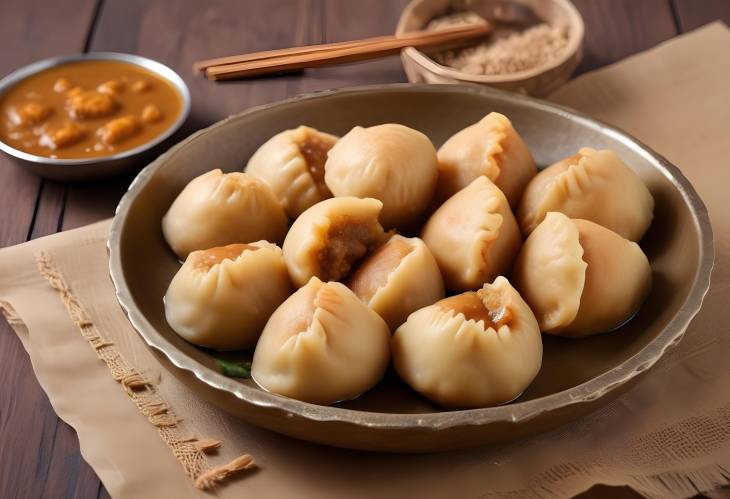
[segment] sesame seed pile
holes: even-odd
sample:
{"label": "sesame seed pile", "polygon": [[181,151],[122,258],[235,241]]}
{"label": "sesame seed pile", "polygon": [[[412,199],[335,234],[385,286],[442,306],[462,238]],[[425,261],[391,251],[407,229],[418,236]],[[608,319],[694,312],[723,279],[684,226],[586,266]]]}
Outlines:
{"label": "sesame seed pile", "polygon": [[[559,58],[567,47],[568,37],[567,27],[550,25],[546,23],[541,23],[521,32],[502,29],[477,45],[457,50],[449,50],[434,54],[433,59],[440,64],[451,67],[465,73],[484,75],[510,74],[545,65]],[[433,19],[426,28],[430,30],[441,29],[459,24],[476,22],[481,19],[478,15],[468,12],[461,12]]]}

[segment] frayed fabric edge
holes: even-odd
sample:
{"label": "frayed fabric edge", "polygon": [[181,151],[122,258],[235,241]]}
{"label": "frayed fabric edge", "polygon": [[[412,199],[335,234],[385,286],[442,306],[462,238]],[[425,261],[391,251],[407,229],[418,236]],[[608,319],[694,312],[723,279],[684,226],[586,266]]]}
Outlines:
{"label": "frayed fabric edge", "polygon": [[[91,318],[71,290],[47,253],[41,252],[35,255],[38,271],[58,294],[70,317],[86,340],[108,368],[114,380],[120,384],[139,410],[157,430],[159,435],[181,465],[185,474],[191,478],[195,487],[201,490],[209,491],[224,483],[228,478],[241,471],[257,467],[253,457],[246,453],[223,465],[214,467],[210,465],[205,455],[217,450],[222,442],[211,439],[182,436],[181,421],[156,389],[155,383],[129,364],[116,347],[114,343],[105,339],[97,329]],[[8,303],[0,302],[0,309],[10,325],[22,325],[23,321]]]}

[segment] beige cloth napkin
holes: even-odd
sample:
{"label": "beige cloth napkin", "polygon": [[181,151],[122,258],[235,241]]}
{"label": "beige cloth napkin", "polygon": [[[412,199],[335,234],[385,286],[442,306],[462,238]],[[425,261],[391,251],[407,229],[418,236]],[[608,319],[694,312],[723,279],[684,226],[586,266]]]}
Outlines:
{"label": "beige cloth napkin", "polygon": [[[680,166],[698,190],[709,208],[718,248],[713,283],[702,310],[679,347],[669,353],[636,387],[608,406],[563,428],[502,446],[430,455],[384,455],[326,448],[283,437],[240,422],[199,399],[165,370],[133,331],[116,302],[108,275],[105,243],[109,221],[0,251],[0,305],[28,352],[36,374],[58,415],[77,430],[82,453],[114,498],[174,497],[183,498],[208,497],[183,472],[196,475],[226,464],[246,452],[254,456],[260,469],[243,473],[217,490],[219,498],[360,497],[512,497],[541,498],[576,494],[598,483],[629,486],[650,497],[683,497],[730,483],[730,335],[730,215],[726,207],[730,176],[730,32],[724,25],[714,24],[619,63],[578,78],[560,90],[553,99],[626,129]],[[203,455],[197,448],[206,437],[223,442],[216,455]],[[121,383],[112,379],[109,362]]]}

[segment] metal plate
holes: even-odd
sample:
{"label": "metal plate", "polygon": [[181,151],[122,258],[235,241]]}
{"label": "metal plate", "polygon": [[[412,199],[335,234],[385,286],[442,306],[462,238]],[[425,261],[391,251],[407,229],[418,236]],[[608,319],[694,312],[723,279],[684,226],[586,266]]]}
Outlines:
{"label": "metal plate", "polygon": [[[322,92],[248,110],[188,137],[141,172],[119,204],[109,241],[110,267],[119,300],[139,334],[159,355],[159,359],[201,396],[247,421],[285,434],[319,443],[359,449],[411,452],[457,448],[501,441],[555,426],[581,416],[617,396],[680,340],[708,288],[713,259],[712,235],[706,208],[688,181],[677,168],[625,133],[574,112],[545,102],[475,86],[396,84]],[[222,376],[209,352],[186,343],[169,328],[164,317],[162,297],[179,264],[162,237],[160,222],[169,205],[190,179],[211,169],[240,170],[257,147],[277,132],[304,124],[341,136],[356,125],[398,122],[425,132],[437,146],[452,134],[494,110],[506,114],[524,138],[541,167],[574,153],[582,146],[613,149],[643,178],[656,200],[655,220],[641,244],[651,261],[655,285],[645,305],[631,321],[610,334],[579,340],[545,337],[543,366],[535,381],[521,397],[506,406],[446,412],[412,392],[390,372],[378,386],[356,400],[328,407],[310,404],[268,393],[250,383]]]}

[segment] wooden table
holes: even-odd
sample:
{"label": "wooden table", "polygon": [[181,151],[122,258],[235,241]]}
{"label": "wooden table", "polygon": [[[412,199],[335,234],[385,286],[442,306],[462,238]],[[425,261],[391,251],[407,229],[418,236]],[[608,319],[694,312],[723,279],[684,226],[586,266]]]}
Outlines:
{"label": "wooden table", "polygon": [[[300,75],[216,85],[193,75],[190,68],[194,60],[225,54],[341,40],[392,33],[406,0],[161,0],[1,0],[0,5],[0,76],[40,58],[75,52],[108,51],[136,53],[161,61],[179,72],[191,87],[193,106],[185,134],[251,106],[314,90],[372,83],[406,81],[398,56],[368,63],[307,71]],[[0,325],[0,362],[4,372],[0,390],[0,498],[92,498],[109,496],[94,473],[81,457],[74,430],[58,419],[34,376],[29,360],[14,332],[2,321]],[[63,184],[40,179],[22,171],[2,155],[0,159],[0,246],[8,246],[110,217],[132,176],[88,184]],[[609,64],[718,18],[730,23],[730,2],[723,0],[574,0],[586,23],[585,57],[579,73]],[[627,490],[612,490],[611,494],[630,495]]]}

